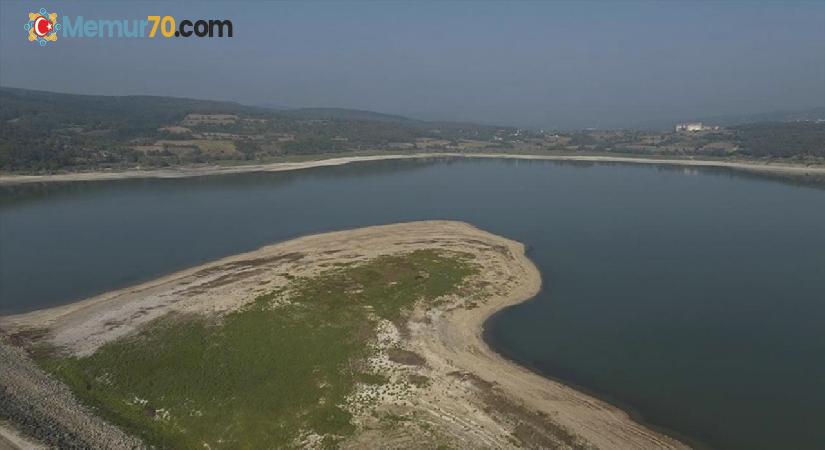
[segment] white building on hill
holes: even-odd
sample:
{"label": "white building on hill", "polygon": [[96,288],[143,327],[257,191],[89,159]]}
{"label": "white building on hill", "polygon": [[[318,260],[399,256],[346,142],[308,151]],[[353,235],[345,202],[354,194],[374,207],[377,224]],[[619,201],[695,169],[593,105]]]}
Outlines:
{"label": "white building on hill", "polygon": [[680,123],[675,126],[675,131],[680,132],[685,132],[683,131],[692,132],[701,131],[705,129],[705,128],[702,122],[689,122],[685,123]]}

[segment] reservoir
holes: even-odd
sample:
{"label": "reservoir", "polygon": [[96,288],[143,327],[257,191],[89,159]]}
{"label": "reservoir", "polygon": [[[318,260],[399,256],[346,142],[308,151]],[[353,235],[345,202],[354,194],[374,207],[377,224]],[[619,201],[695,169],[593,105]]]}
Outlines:
{"label": "reservoir", "polygon": [[428,219],[457,219],[526,244],[529,256],[541,270],[544,288],[535,299],[502,311],[488,321],[485,337],[497,351],[543,374],[581,388],[638,415],[639,419],[697,443],[716,448],[822,448],[825,443],[825,250],[825,189],[718,169],[668,166],[512,160],[435,159],[369,162],[296,171],[188,178],[0,186],[0,314],[18,313],[63,304],[212,260],[303,235],[362,226]]}

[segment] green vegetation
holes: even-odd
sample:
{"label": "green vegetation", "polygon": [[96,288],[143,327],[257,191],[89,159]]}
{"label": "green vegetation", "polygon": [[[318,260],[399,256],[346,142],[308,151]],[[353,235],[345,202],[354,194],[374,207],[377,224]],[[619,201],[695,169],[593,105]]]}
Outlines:
{"label": "green vegetation", "polygon": [[825,122],[806,122],[773,122],[744,125],[733,127],[743,148],[743,153],[757,157],[774,156],[784,157],[797,156],[804,156],[825,157]]}
{"label": "green vegetation", "polygon": [[822,163],[825,156],[825,121],[796,121],[792,122],[761,122],[695,132],[666,132],[627,130],[587,130],[566,134],[557,134],[548,143],[556,142],[553,151],[568,150],[607,154],[615,153],[651,156],[721,158],[735,156],[753,158],[792,158],[805,161]]}
{"label": "green vegetation", "polygon": [[74,95],[0,87],[0,171],[27,173],[48,173],[67,171],[170,167],[205,163],[232,164],[274,162],[285,158],[414,152],[504,152],[538,154],[632,154],[648,156],[722,158],[741,156],[752,158],[793,158],[820,164],[825,157],[825,122],[813,120],[788,122],[764,122],[690,133],[666,131],[614,130],[586,130],[552,133],[456,122],[433,122],[365,111],[331,108],[276,110],[233,103],[153,96],[100,96]]}
{"label": "green vegetation", "polygon": [[[278,110],[241,105],[236,103],[152,96],[102,96],[76,95],[0,87],[0,170],[20,172],[52,172],[65,170],[118,169],[133,167],[159,167],[225,161],[263,161],[276,157],[325,153],[388,151],[393,143],[411,143],[418,139],[433,139],[448,142],[463,139],[490,140],[496,133],[509,128],[447,122],[429,122],[363,111],[318,108],[312,109]],[[202,144],[216,141],[233,144],[237,151],[216,153],[205,150]],[[226,120],[193,120],[191,115],[214,115],[233,116]]]}
{"label": "green vegetation", "polygon": [[249,307],[220,318],[170,316],[153,322],[139,334],[108,344],[87,358],[41,356],[41,363],[71,386],[80,398],[98,408],[103,415],[161,448],[269,448],[291,446],[306,432],[318,433],[328,446],[354,431],[349,412],[342,405],[357,383],[378,384],[387,382],[381,375],[370,373],[365,363],[378,319],[402,320],[417,301],[431,302],[458,289],[464,278],[476,270],[467,255],[423,250],[399,256],[382,257],[362,264],[331,269],[312,279],[294,279],[287,288],[261,296]]}

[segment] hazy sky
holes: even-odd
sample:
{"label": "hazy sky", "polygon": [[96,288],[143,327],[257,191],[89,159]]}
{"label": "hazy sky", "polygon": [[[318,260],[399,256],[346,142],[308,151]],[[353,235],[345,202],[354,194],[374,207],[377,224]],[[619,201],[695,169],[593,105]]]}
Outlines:
{"label": "hazy sky", "polygon": [[[366,109],[430,119],[466,120],[545,128],[634,126],[662,119],[800,109],[825,105],[825,2],[698,2],[460,2],[322,2],[210,3],[12,2],[0,1],[0,85],[77,93],[170,95],[288,106],[331,106]],[[23,28],[28,10],[36,7],[88,18],[144,18],[148,15],[171,15],[179,19],[222,18],[234,21],[234,39],[63,39],[42,48],[27,42]]]}

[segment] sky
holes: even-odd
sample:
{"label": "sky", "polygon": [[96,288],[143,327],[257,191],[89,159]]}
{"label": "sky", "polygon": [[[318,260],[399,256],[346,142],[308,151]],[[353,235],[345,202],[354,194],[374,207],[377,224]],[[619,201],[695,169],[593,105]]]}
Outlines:
{"label": "sky", "polygon": [[[825,107],[825,2],[761,1],[513,2],[377,2],[140,2],[22,2],[0,1],[0,85],[72,93],[117,95],[147,94],[237,101],[248,104],[290,107],[339,107],[371,110],[433,120],[453,120],[549,129],[634,127],[661,121]],[[80,15],[88,19],[137,19],[152,15],[170,15],[178,19],[228,19],[233,21],[233,39],[60,39],[42,48],[27,41],[23,28],[29,11],[41,7],[71,17]]]}

